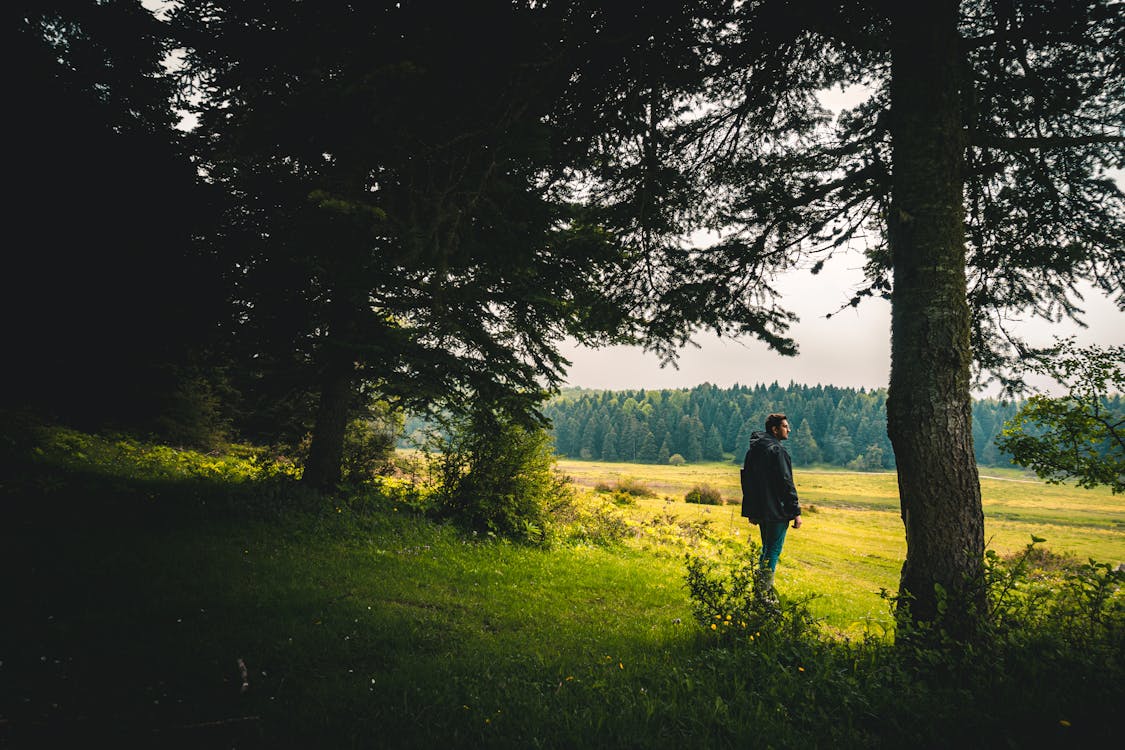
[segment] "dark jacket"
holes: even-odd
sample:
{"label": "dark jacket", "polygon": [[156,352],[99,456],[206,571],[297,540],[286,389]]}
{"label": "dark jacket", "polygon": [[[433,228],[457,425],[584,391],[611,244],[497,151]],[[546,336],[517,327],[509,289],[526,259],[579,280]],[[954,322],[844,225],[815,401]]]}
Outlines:
{"label": "dark jacket", "polygon": [[801,514],[798,496],[793,482],[790,456],[777,438],[767,432],[754,432],[750,439],[750,447],[746,455],[742,472],[742,487],[743,491],[742,514],[753,522],[768,521],[774,522],[789,521]]}

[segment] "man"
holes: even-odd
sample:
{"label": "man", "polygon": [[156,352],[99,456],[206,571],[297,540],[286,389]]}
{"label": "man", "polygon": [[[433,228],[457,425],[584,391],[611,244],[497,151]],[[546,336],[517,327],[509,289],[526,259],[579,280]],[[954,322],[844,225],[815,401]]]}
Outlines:
{"label": "man", "polygon": [[752,433],[741,476],[743,493],[742,513],[751,523],[759,526],[762,542],[762,549],[759,561],[763,590],[772,591],[774,575],[790,521],[794,529],[801,528],[801,509],[792,476],[791,458],[780,442],[788,438],[790,426],[786,415],[774,413],[768,416],[765,423],[766,431]]}

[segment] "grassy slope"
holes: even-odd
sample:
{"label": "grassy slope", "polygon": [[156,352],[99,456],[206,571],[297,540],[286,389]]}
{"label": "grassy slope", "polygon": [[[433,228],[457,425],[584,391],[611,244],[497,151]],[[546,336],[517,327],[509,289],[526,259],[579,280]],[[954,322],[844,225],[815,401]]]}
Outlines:
{"label": "grassy slope", "polygon": [[[360,511],[330,507],[269,517],[198,509],[216,504],[225,486],[192,480],[143,481],[110,472],[93,476],[40,466],[13,480],[0,477],[0,560],[7,608],[0,625],[0,744],[35,746],[105,736],[127,746],[482,746],[742,746],[764,722],[773,722],[777,747],[832,746],[836,734],[862,746],[981,732],[1000,738],[1010,731],[1055,736],[1064,718],[1078,729],[1105,711],[1087,695],[989,708],[1007,721],[965,720],[966,704],[933,705],[927,694],[865,692],[859,665],[820,663],[796,649],[760,663],[766,673],[752,677],[756,662],[723,666],[724,653],[703,653],[683,585],[682,547],[640,533],[624,548],[564,546],[548,551],[467,539],[448,526],[437,526],[392,501],[373,500]],[[787,545],[783,592],[821,592],[817,605],[837,627],[884,617],[877,586],[894,586],[903,543],[892,501],[879,497],[893,478],[810,474],[800,477],[803,492],[823,507]],[[745,533],[727,508],[690,506],[653,497],[626,509],[638,522],[673,517],[711,520],[712,532]],[[689,467],[609,467],[675,489]],[[1121,552],[1121,531],[1105,529],[1108,550]],[[731,465],[690,469],[717,476]],[[247,666],[248,689],[242,691],[239,659]],[[924,723],[914,719],[922,709],[933,714]],[[566,470],[597,470],[586,463]]]}

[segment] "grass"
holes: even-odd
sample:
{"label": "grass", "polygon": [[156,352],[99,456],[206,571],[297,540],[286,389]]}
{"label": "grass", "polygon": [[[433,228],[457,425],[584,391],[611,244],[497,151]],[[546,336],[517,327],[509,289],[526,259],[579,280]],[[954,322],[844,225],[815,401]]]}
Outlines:
{"label": "grass", "polygon": [[[890,472],[862,473],[820,468],[812,470],[795,469],[795,480],[804,507],[815,506],[818,512],[805,514],[803,529],[789,533],[778,574],[778,586],[785,591],[818,594],[811,608],[832,626],[853,634],[871,629],[880,632],[892,623],[880,590],[895,591],[906,547],[898,503],[896,475]],[[1002,555],[1016,554],[1034,535],[1047,539],[1047,548],[1059,554],[1119,563],[1125,560],[1125,499],[1104,488],[1091,491],[1070,485],[1052,485],[1029,479],[1021,471],[983,469],[981,483],[988,545]],[[626,480],[649,486],[662,497],[637,501],[641,515],[670,512],[685,520],[708,520],[717,534],[743,539],[756,530],[739,517],[734,498],[740,497],[737,466],[722,461],[676,467],[561,460],[559,468],[581,486],[592,487],[599,482]],[[684,494],[700,482],[719,488],[731,504],[721,508],[693,506],[682,502]]]}
{"label": "grass", "polygon": [[[39,747],[109,741],[119,746],[174,747],[577,747],[753,746],[769,730],[775,747],[878,747],[999,744],[1037,739],[1104,742],[1123,736],[1111,707],[1120,704],[1120,655],[1098,656],[1101,672],[1058,668],[1049,653],[1040,663],[1051,677],[989,669],[966,684],[926,667],[927,681],[884,654],[885,638],[857,650],[817,642],[775,640],[747,650],[715,645],[695,621],[684,583],[684,552],[732,555],[750,530],[725,506],[701,506],[644,496],[602,510],[627,516],[630,533],[621,545],[565,543],[543,550],[466,535],[452,526],[435,524],[394,494],[365,492],[332,506],[278,489],[273,471],[229,459],[216,479],[215,459],[73,436],[0,478],[0,557],[6,608],[0,627],[0,745]],[[894,476],[798,473],[802,494],[820,507],[788,541],[779,578],[783,595],[820,594],[811,604],[835,633],[880,635],[889,622],[877,587],[894,588],[903,550],[901,525],[887,493]],[[1018,484],[1025,491],[992,499],[1011,517],[989,520],[991,532],[1015,545],[1043,524],[1069,534],[1057,551],[1090,535],[1102,559],[1121,559],[1121,530],[1098,519],[1122,513],[1119,497],[1053,495],[1088,504],[1077,520],[1037,493],[1068,489]],[[661,467],[565,464],[579,481],[612,483],[626,476],[671,496],[702,481],[723,488],[734,465]]]}

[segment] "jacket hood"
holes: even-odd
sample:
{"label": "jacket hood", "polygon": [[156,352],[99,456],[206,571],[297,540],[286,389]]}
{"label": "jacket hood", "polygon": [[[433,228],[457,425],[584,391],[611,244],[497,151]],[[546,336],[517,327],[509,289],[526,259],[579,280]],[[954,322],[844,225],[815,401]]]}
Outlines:
{"label": "jacket hood", "polygon": [[777,439],[766,431],[754,431],[750,437],[749,443],[751,447],[761,441],[774,441]]}

